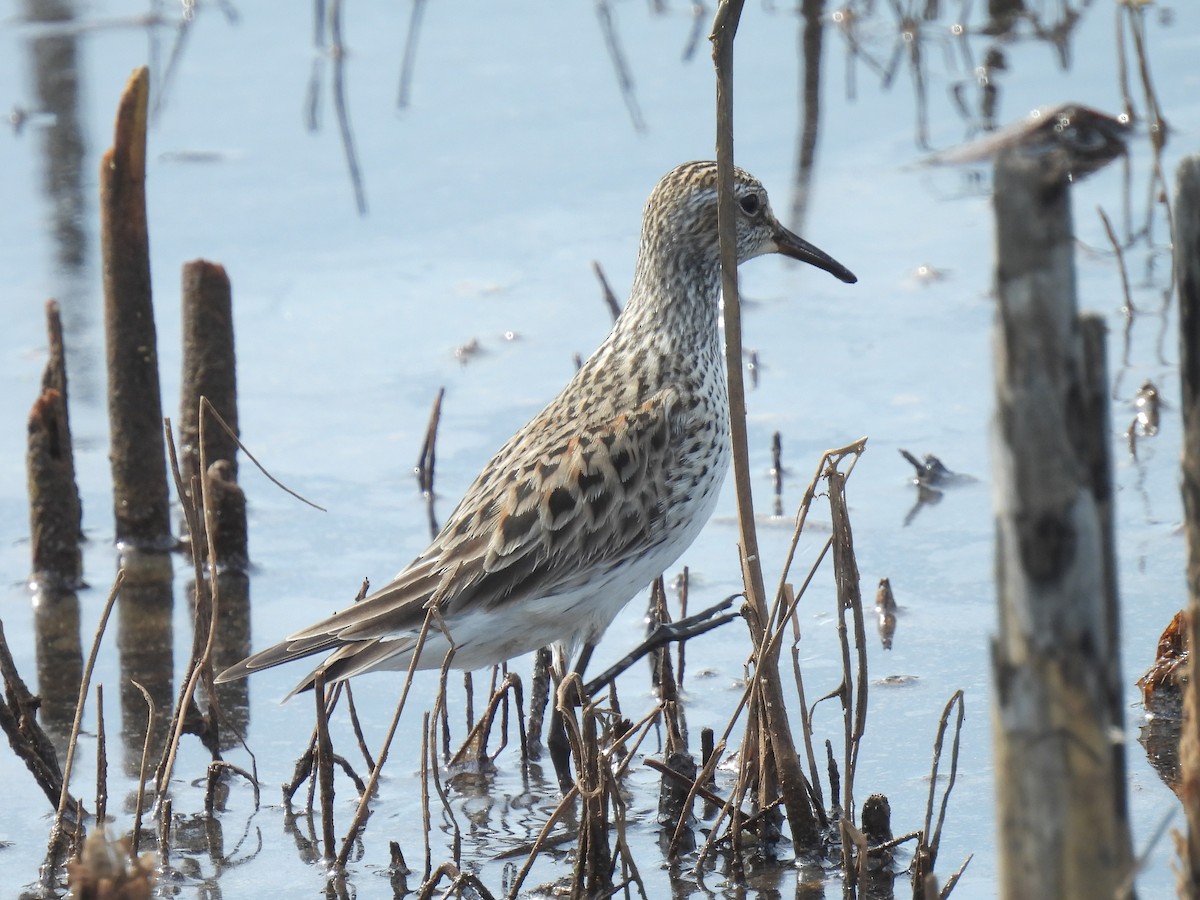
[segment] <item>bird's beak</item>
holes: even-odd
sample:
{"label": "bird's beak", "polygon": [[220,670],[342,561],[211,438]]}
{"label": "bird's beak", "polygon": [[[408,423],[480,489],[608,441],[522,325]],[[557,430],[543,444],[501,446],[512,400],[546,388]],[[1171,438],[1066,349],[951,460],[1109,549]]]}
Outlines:
{"label": "bird's beak", "polygon": [[831,256],[777,223],[772,237],[775,252],[806,263],[827,271],[845,283],[853,284],[857,282],[857,277],[849,270]]}

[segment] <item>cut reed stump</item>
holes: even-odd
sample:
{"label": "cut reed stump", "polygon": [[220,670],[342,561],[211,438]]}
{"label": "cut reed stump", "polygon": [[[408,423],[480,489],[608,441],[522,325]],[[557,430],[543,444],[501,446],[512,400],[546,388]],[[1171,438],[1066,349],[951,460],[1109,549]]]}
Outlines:
{"label": "cut reed stump", "polygon": [[229,433],[212,421],[206,422],[204,428],[204,455],[209,466],[223,459],[232,464],[225,472],[236,482],[237,472],[236,460],[238,425],[237,395],[231,284],[225,269],[220,264],[198,259],[184,264],[182,273],[183,366],[180,429],[181,465],[185,488],[200,474],[200,399],[205,396],[233,433]]}
{"label": "cut reed stump", "polygon": [[79,587],[82,575],[82,558],[79,545],[79,509],[70,454],[69,435],[65,432],[66,408],[64,396],[53,388],[45,388],[35,402],[28,421],[27,472],[29,494],[33,582],[47,582],[66,587]]}
{"label": "cut reed stump", "polygon": [[[183,361],[180,432],[181,440],[180,462],[184,492],[198,504],[202,492],[199,477],[203,471],[209,480],[209,499],[213,504],[215,561],[224,566],[243,569],[248,565],[247,534],[245,497],[237,483],[238,417],[231,285],[223,266],[203,260],[195,260],[183,265],[182,283]],[[205,557],[208,545],[202,532],[192,538]],[[203,401],[207,400],[211,412],[205,412]]]}
{"label": "cut reed stump", "polygon": [[148,71],[144,66],[133,73],[119,102],[112,147],[103,154],[100,170],[101,241],[108,381],[108,396],[116,537],[118,542],[139,549],[167,549],[171,545],[168,492],[155,329],[152,304],[145,192],[146,129],[149,87]]}
{"label": "cut reed stump", "polygon": [[[1200,647],[1200,154],[1185,160],[1179,167],[1174,211],[1175,231],[1175,275],[1180,298],[1181,400],[1184,427],[1182,473],[1182,486],[1188,554],[1187,577],[1189,592],[1187,627],[1192,648]],[[1188,825],[1188,838],[1179,880],[1180,897],[1200,898],[1200,726],[1200,678],[1189,677],[1184,687],[1184,723],[1180,744],[1181,780],[1180,795],[1184,804]]]}
{"label": "cut reed stump", "polygon": [[32,563],[32,582],[70,589],[82,586],[82,558],[79,545],[82,534],[81,504],[76,481],[67,402],[67,381],[61,319],[57,302],[51,299],[46,305],[49,346],[49,358],[43,375],[42,390],[32,409],[28,423],[27,456],[27,472],[30,513]]}
{"label": "cut reed stump", "polygon": [[997,234],[996,281],[999,309],[994,332],[996,411],[992,429],[997,574],[1000,629],[993,644],[994,726],[1001,864],[1001,897],[1022,900],[1113,897],[1132,875],[1131,845],[1126,805],[1116,586],[1109,515],[1111,488],[1102,321],[1077,315],[1069,186],[1070,159],[1059,150],[1028,152],[1019,148],[1003,153],[996,163],[994,194]]}

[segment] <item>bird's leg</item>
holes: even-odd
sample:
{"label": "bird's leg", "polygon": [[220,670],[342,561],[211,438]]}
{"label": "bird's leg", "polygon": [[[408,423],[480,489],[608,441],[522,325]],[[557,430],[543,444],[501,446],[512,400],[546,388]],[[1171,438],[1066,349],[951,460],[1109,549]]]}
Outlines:
{"label": "bird's leg", "polygon": [[[565,677],[565,659],[563,665],[558,668],[559,676],[556,680],[555,702],[552,709],[546,744],[561,791],[565,795],[575,783],[571,773],[571,749],[558,699],[558,687]],[[587,642],[582,649],[573,670],[581,679],[595,646]],[[584,700],[578,695],[570,699],[577,704],[581,704]]]}

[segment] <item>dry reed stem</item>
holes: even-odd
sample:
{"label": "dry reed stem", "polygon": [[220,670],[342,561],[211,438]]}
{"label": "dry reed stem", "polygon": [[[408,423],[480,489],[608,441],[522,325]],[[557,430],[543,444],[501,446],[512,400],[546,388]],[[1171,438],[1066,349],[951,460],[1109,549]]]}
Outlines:
{"label": "dry reed stem", "polygon": [[1124,300],[1124,312],[1127,319],[1135,315],[1137,311],[1132,298],[1127,268],[1125,262],[1122,248],[1109,218],[1101,206],[1097,206],[1097,211],[1100,217],[1111,245],[1113,249],[1121,281]]}
{"label": "dry reed stem", "polygon": [[344,688],[350,720],[360,751],[368,768],[374,769],[375,762],[367,746],[352,694],[351,686],[349,681],[339,682],[339,687]]}
{"label": "dry reed stem", "polygon": [[608,281],[602,268],[598,261],[592,261],[592,269],[600,283],[602,291],[602,297],[609,311],[614,322],[618,319],[621,313],[621,306]]}
{"label": "dry reed stem", "polygon": [[[837,586],[839,614],[837,631],[842,652],[843,676],[841,695],[844,717],[843,815],[852,821],[855,809],[853,789],[859,748],[866,724],[868,683],[867,678],[866,633],[858,571],[845,496],[845,475],[832,468],[829,473],[829,493],[834,539],[833,550],[835,579]],[[857,664],[853,673],[846,621],[846,612],[852,613],[855,653]],[[846,878],[853,878],[854,874],[850,867],[850,847],[844,837],[843,841]]]}
{"label": "dry reed stem", "polygon": [[[688,607],[690,583],[690,572],[688,567],[684,566],[676,581],[678,586],[679,614],[679,619],[686,619],[688,615]],[[680,641],[677,647],[677,684],[680,690],[683,690],[686,662],[685,648],[686,641]]]}
{"label": "dry reed stem", "polygon": [[413,0],[410,12],[409,23],[402,56],[397,98],[397,107],[404,110],[408,105],[416,54],[418,34],[425,6],[426,0]]}
{"label": "dry reed stem", "polygon": [[259,461],[234,432],[216,409],[209,403],[206,410],[215,423],[224,430],[229,437],[236,442],[238,447],[254,465],[272,484],[299,501],[321,512],[328,512],[325,508],[306,498],[273,476],[267,468]]}
{"label": "dry reed stem", "polygon": [[[563,797],[549,817],[528,851],[528,856],[509,888],[508,900],[515,900],[517,893],[524,882],[538,855],[548,846],[555,846],[570,839],[569,834],[558,838],[550,838],[550,832],[566,810],[572,807],[575,799],[579,795],[578,785],[574,785]],[[640,729],[642,733],[634,743],[633,748],[618,767],[615,774],[618,778],[625,772],[643,740],[647,737],[654,719],[661,710],[657,708],[633,726],[632,731]],[[615,746],[600,751],[606,756],[610,756],[616,750]],[[519,850],[513,850],[510,855],[516,855]]]}
{"label": "dry reed stem", "polygon": [[62,789],[50,837],[51,854],[61,838],[63,819],[70,796],[69,785],[86,699],[95,665],[100,643],[125,576],[124,569],[119,569],[102,611],[89,654],[85,663],[62,775]]}
{"label": "dry reed stem", "polygon": [[49,801],[57,809],[63,788],[62,775],[54,745],[38,723],[36,717],[37,698],[31,694],[17,670],[5,637],[2,620],[0,620],[0,682],[4,684],[5,694],[0,696],[0,730],[4,731],[15,754],[24,762]]}
{"label": "dry reed stem", "polygon": [[[318,731],[315,721],[309,741],[304,752],[297,760],[294,769],[292,779],[283,785],[282,789],[285,801],[290,802],[301,785],[312,775],[317,751]],[[339,682],[335,687],[332,695],[327,698],[327,716],[331,716],[341,696],[341,689],[345,682]],[[308,807],[312,808],[316,782],[314,778],[313,789],[309,794]]]}
{"label": "dry reed stem", "polygon": [[552,662],[552,651],[548,648],[541,648],[536,652],[531,682],[530,705],[527,732],[529,749],[536,752],[532,758],[540,758],[542,750],[542,733],[545,713],[549,700],[550,670]]}
{"label": "dry reed stem", "polygon": [[[793,843],[798,850],[816,841],[815,821],[807,797],[797,788],[804,781],[796,756],[778,674],[776,656],[760,652],[769,621],[754,517],[751,476],[749,471],[745,396],[742,367],[742,347],[735,226],[737,214],[734,192],[733,119],[733,57],[734,41],[743,5],[742,0],[720,0],[710,36],[716,75],[718,207],[718,224],[724,308],[726,371],[740,550],[747,599],[758,625],[750,630],[760,660],[755,676],[766,679],[770,699],[765,705],[777,779],[770,789],[783,790]],[[769,776],[764,767],[762,781]]]}
{"label": "dry reed stem", "polygon": [[430,900],[434,895],[434,891],[445,877],[454,879],[441,897],[464,896],[463,888],[469,888],[484,900],[495,900],[494,896],[476,875],[468,871],[462,871],[456,863],[446,862],[440,865],[436,871],[429,875],[416,894],[416,900]]}
{"label": "dry reed stem", "polygon": [[330,49],[332,58],[334,109],[359,216],[365,216],[368,210],[364,185],[349,118],[344,73],[346,54],[342,36],[342,0],[331,0],[328,7],[328,14],[332,44]]}
{"label": "dry reed stem", "polygon": [[[956,780],[962,726],[965,716],[964,692],[960,688],[948,701],[941,715],[935,740],[929,784],[929,789],[922,836],[915,854],[913,870],[914,889],[918,888],[924,876],[932,873],[936,862],[948,801]],[[942,795],[936,825],[933,821],[933,809],[944,740],[951,712],[957,705],[957,715],[951,752],[948,782]]]}
{"label": "dry reed stem", "polygon": [[209,817],[215,814],[215,790],[221,772],[230,772],[241,776],[251,785],[254,799],[255,811],[260,808],[260,787],[255,777],[243,768],[224,760],[213,760],[209,765],[207,775],[204,808]]}
{"label": "dry reed stem", "polygon": [[316,780],[319,784],[321,812],[323,859],[327,865],[335,861],[334,849],[335,841],[333,813],[333,806],[335,794],[332,764],[332,745],[329,733],[326,706],[327,698],[324,667],[319,665],[314,674],[313,689],[316,713],[317,746],[316,757]]}
{"label": "dry reed stem", "polygon": [[107,787],[107,762],[106,737],[104,717],[103,684],[99,682],[96,686],[96,716],[97,720],[96,731],[97,748],[96,765],[97,769],[96,776],[95,820],[98,827],[103,827],[106,821],[108,796]]}
{"label": "dry reed stem", "polygon": [[131,684],[140,691],[147,705],[147,722],[142,753],[139,766],[139,774],[135,805],[134,824],[131,841],[130,850],[131,855],[136,857],[140,850],[140,844],[145,796],[145,786],[148,762],[156,713],[156,708],[152,697],[148,690],[140,683],[131,679]]}
{"label": "dry reed stem", "polygon": [[[844,475],[838,473],[844,486],[844,479],[852,469],[865,443],[865,439],[823,455],[816,475],[810,484],[797,517],[798,523],[792,546],[789,550],[788,566],[790,566],[799,534],[816,491],[816,485],[820,477],[833,475],[836,470],[829,468],[832,460],[839,461],[847,455],[854,457],[850,470]],[[720,822],[729,810],[739,808],[749,788],[750,778],[746,766],[748,754],[743,752],[740,761],[738,782],[727,804],[718,814],[718,821],[714,824],[709,838],[701,852],[695,871],[698,873],[716,841]],[[777,600],[787,609],[784,613],[775,615],[774,627],[764,645],[769,651],[778,646],[789,619],[793,617],[799,596],[793,596],[786,580],[781,582],[780,590]],[[810,762],[810,771],[814,773],[813,790],[816,797],[820,797],[819,782],[815,776],[815,760],[811,746],[811,710],[802,713],[807,754]],[[760,688],[757,673],[749,683],[737,710],[726,731],[722,744],[727,739],[738,716],[744,706],[756,707],[750,700]],[[865,692],[865,677],[861,674],[865,666],[865,631],[861,626],[856,628],[857,640],[860,650],[860,693]],[[861,724],[851,729],[848,725],[847,760],[851,760],[857,757],[857,736],[861,737]],[[819,555],[805,582],[806,587],[824,555],[834,543],[832,536]],[[736,845],[741,843],[737,833],[739,824],[735,819],[730,826],[730,836]],[[747,723],[747,743],[752,732],[761,735],[757,728]],[[865,700],[859,704],[861,715],[865,715]],[[857,618],[861,619],[861,596],[859,597]],[[798,689],[803,699],[802,682],[798,682]],[[820,819],[825,822],[824,810],[820,810]],[[848,528],[848,520],[845,520],[844,530]],[[848,647],[844,655],[848,661]],[[760,802],[766,799],[760,795]],[[798,662],[795,666],[798,673]]]}
{"label": "dry reed stem", "polygon": [[162,802],[159,818],[158,839],[158,847],[161,864],[165,869],[169,862],[171,830],[173,819],[173,800],[167,796]]}
{"label": "dry reed stem", "polygon": [[[509,673],[501,684],[492,691],[483,715],[471,726],[469,732],[450,762],[451,767],[464,765],[473,746],[478,746],[474,753],[475,761],[481,763],[487,756],[487,741],[496,715],[511,689],[519,699],[521,690],[521,679],[514,673]],[[505,730],[503,740],[496,753],[491,755],[493,761],[507,744],[507,731]]]}
{"label": "dry reed stem", "polygon": [[[452,859],[457,866],[461,861],[461,847],[462,837],[460,829],[446,790],[441,780],[440,771],[434,751],[430,758],[428,771],[442,806],[444,817],[450,821],[453,827],[452,850]],[[445,699],[444,694],[439,694],[435,701],[433,717],[436,721],[438,706],[444,706]],[[430,748],[434,747],[432,740],[429,744]]]}
{"label": "dry reed stem", "polygon": [[424,870],[423,881],[430,879],[432,870],[432,851],[430,839],[431,829],[431,817],[429,801],[429,775],[431,736],[431,722],[432,718],[429,712],[424,712],[422,721],[420,769],[421,803],[424,843]]}
{"label": "dry reed stem", "polygon": [[[211,660],[216,640],[219,604],[219,591],[215,542],[215,522],[209,477],[200,477],[200,510],[185,498],[196,496],[195,492],[184,492],[170,419],[164,418],[164,434],[170,465],[192,540],[192,554],[196,588],[196,616],[192,655],[188,665],[187,675],[173,714],[170,740],[164,752],[157,775],[156,794],[160,797],[166,792],[186,725],[186,711],[194,702],[195,691],[203,678],[210,708],[205,724],[211,738],[215,736],[218,701],[214,684]],[[207,398],[201,396],[198,429],[199,439],[200,473],[207,473],[206,420],[209,415],[216,417],[222,427],[228,428]],[[194,539],[202,533],[207,543],[208,588],[207,622],[202,621],[204,581],[203,560]],[[203,515],[203,529],[198,531],[199,515]],[[197,643],[201,632],[206,636],[202,646]],[[214,744],[212,749],[215,759],[217,752]]]}
{"label": "dry reed stem", "polygon": [[[437,614],[437,605],[440,600],[436,595],[431,599],[428,610],[417,639],[417,643],[411,660],[398,704],[377,759],[336,861],[337,868],[344,868],[349,857],[351,847],[366,819],[370,797],[373,795],[383,766],[385,762],[410,690],[417,664],[424,648],[430,626]],[[453,653],[452,648],[446,659],[447,665]]]}
{"label": "dry reed stem", "polygon": [[431,537],[435,537],[439,530],[434,507],[435,496],[434,483],[436,459],[436,443],[445,388],[440,386],[433,402],[423,442],[415,469],[419,486],[426,501],[428,520]]}
{"label": "dry reed stem", "polygon": [[621,93],[635,131],[640,134],[646,133],[646,126],[636,96],[633,78],[619,41],[612,15],[609,0],[596,0],[595,8],[599,21],[602,34],[611,60]]}

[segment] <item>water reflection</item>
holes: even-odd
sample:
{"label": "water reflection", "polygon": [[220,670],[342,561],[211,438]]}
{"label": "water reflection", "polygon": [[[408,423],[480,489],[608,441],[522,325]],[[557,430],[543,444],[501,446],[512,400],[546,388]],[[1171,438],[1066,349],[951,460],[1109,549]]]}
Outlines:
{"label": "water reflection", "polygon": [[[126,776],[136,780],[139,774],[147,730],[151,731],[148,759],[160,759],[168,737],[169,713],[174,704],[173,667],[173,602],[172,581],[153,580],[140,583],[128,577],[118,597],[118,631],[117,640],[120,657],[123,761]],[[145,699],[133,682],[141,684],[152,698],[157,712],[151,724]]]}
{"label": "water reflection", "polygon": [[38,684],[38,693],[41,698],[39,720],[53,742],[60,757],[64,757],[70,736],[82,676],[83,656],[80,632],[80,606],[76,592],[44,586],[35,593],[33,602]]}
{"label": "water reflection", "polygon": [[[89,256],[88,205],[85,199],[83,165],[87,150],[81,119],[81,97],[78,30],[58,27],[34,33],[27,43],[29,72],[38,116],[35,127],[42,146],[42,188],[47,200],[54,257],[55,292],[64,310],[64,324],[72,354],[72,371],[78,375],[74,383],[84,399],[96,399],[98,381],[96,369],[98,354],[84,349],[94,333],[93,292],[88,270]],[[27,22],[62,25],[74,22],[78,14],[75,0],[26,0],[22,9]]]}
{"label": "water reflection", "polygon": [[[218,574],[218,594],[216,640],[213,650],[213,670],[218,673],[249,656],[251,651],[250,622],[249,577],[242,571],[223,571]],[[249,705],[249,678],[217,685],[217,695],[224,719],[220,740],[220,749],[224,751],[240,745],[241,739],[247,732],[250,720]]]}

